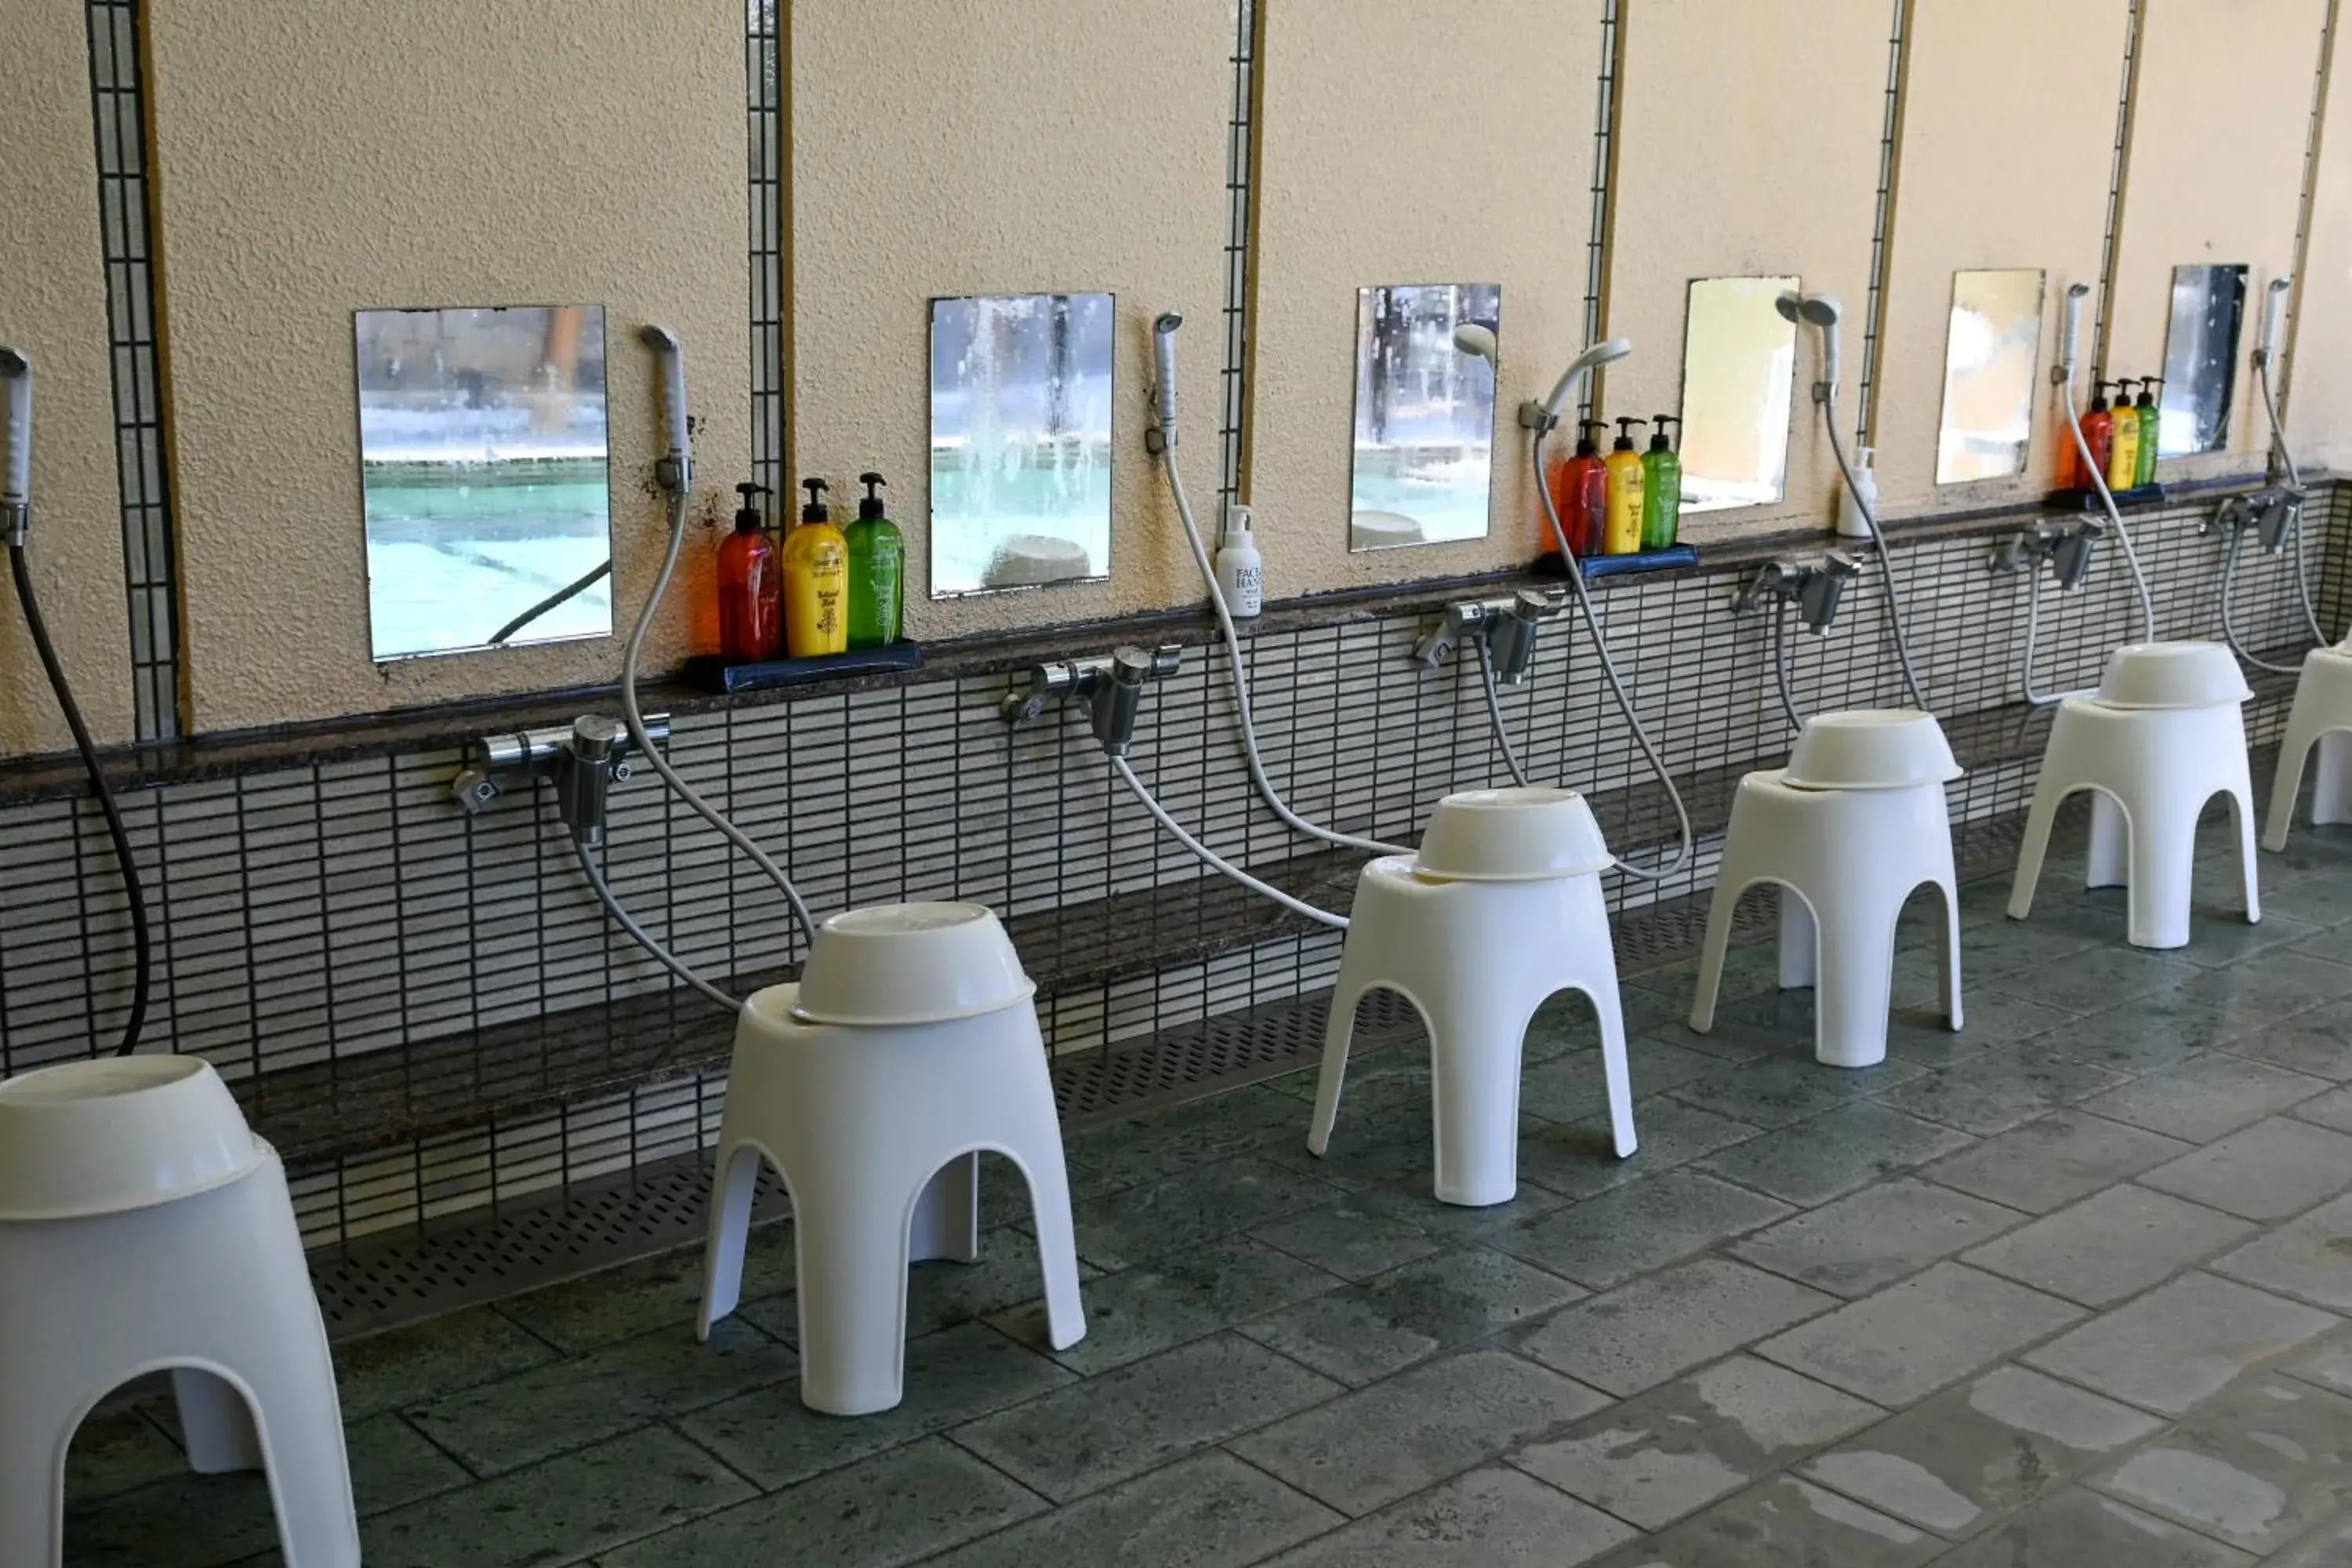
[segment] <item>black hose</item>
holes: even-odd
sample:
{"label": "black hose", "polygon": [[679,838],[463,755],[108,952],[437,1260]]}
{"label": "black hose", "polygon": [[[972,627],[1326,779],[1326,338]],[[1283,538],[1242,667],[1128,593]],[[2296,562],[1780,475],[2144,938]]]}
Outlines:
{"label": "black hose", "polygon": [[609,558],[589,572],[529,607],[493,633],[488,640],[488,646],[501,646],[519,630],[587,589],[611,574],[613,562]]}
{"label": "black hose", "polygon": [[9,548],[10,567],[26,624],[95,793],[110,833],[131,910],[135,951],[135,980],[131,1009],[117,1056],[131,1055],[141,1038],[148,1007],[152,973],[152,939],[142,888],[130,838],[116,799],[39,611],[23,545],[12,542]]}

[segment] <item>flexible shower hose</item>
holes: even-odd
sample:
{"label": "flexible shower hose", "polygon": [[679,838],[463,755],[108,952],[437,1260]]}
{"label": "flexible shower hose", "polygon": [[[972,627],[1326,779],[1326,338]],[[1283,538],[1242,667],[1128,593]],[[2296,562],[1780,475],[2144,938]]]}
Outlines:
{"label": "flexible shower hose", "polygon": [[1536,489],[1554,539],[1560,551],[1568,580],[1601,664],[1604,677],[1638,746],[1669,799],[1677,820],[1680,845],[1673,859],[1664,866],[1645,868],[1619,860],[1614,868],[1640,880],[1661,881],[1681,870],[1692,856],[1694,840],[1687,810],[1665,763],[1641,721],[1622,679],[1601,626],[1580,563],[1571,549],[1546,479],[1542,457],[1543,431],[1538,430],[1528,444]]}
{"label": "flexible shower hose", "polygon": [[152,982],[152,936],[141,877],[122,815],[41,614],[23,544],[11,544],[8,550],[11,572],[28,633],[64,717],[104,818],[129,905],[134,946],[134,979],[131,1008],[115,1055],[127,1056],[134,1051],[143,1033]]}
{"label": "flexible shower hose", "polygon": [[1249,890],[1260,894],[1308,919],[1341,931],[1349,929],[1349,918],[1331,913],[1307,903],[1240,869],[1208,847],[1176,821],[1151,795],[1125,757],[1113,754],[1110,760],[1116,772],[1158,824],[1201,861]]}
{"label": "flexible shower hose", "polygon": [[1932,711],[1922,683],[1916,673],[1908,644],[1906,622],[1901,601],[1899,581],[1885,535],[1876,518],[1874,506],[1864,500],[1857,484],[1839,429],[1838,411],[1833,387],[1825,383],[1817,398],[1824,409],[1825,423],[1833,455],[1849,498],[1863,519],[1882,564],[1887,615],[1905,688],[1915,706],[1922,711]]}
{"label": "flexible shower hose", "polygon": [[1231,669],[1234,698],[1247,769],[1262,797],[1281,821],[1296,831],[1335,846],[1384,855],[1412,853],[1411,848],[1327,829],[1304,819],[1288,806],[1271,781],[1259,752],[1249,691],[1237,631],[1199,528],[1175,458],[1176,444],[1173,430],[1163,426],[1160,458],[1189,543],[1222,633]]}

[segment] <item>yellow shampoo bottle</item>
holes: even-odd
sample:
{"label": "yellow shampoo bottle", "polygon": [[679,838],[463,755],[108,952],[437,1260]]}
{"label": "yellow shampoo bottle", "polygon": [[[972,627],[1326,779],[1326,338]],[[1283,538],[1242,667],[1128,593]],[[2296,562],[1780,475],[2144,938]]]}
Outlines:
{"label": "yellow shampoo bottle", "polygon": [[810,494],[799,523],[787,537],[781,551],[785,649],[788,658],[805,658],[845,652],[847,646],[847,548],[844,533],[831,522],[822,498],[827,481],[814,477],[801,482]]}
{"label": "yellow shampoo bottle", "polygon": [[1642,546],[1645,491],[1643,466],[1629,430],[1632,426],[1646,422],[1633,417],[1618,417],[1620,433],[1606,461],[1607,483],[1603,554],[1615,555],[1637,553]]}

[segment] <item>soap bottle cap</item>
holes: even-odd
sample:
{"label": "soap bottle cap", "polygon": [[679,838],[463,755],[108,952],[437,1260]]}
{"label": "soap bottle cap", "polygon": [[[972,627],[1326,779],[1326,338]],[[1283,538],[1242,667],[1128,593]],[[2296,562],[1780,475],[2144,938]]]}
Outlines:
{"label": "soap bottle cap", "polygon": [[1221,546],[1254,546],[1254,540],[1251,528],[1252,515],[1249,506],[1234,502],[1227,502],[1221,531]]}
{"label": "soap bottle cap", "polygon": [[1600,419],[1586,419],[1577,424],[1580,433],[1575,450],[1577,457],[1597,457],[1598,447],[1596,438],[1587,432],[1596,429],[1605,429],[1607,422]]}
{"label": "soap bottle cap", "polygon": [[801,487],[809,492],[809,501],[802,510],[801,521],[804,523],[829,521],[829,511],[823,500],[822,492],[830,488],[824,479],[813,477],[801,481]]}
{"label": "soap bottle cap", "polygon": [[1670,424],[1679,426],[1682,422],[1679,416],[1655,416],[1651,419],[1654,428],[1649,449],[1654,452],[1667,452],[1673,449],[1664,426]]}
{"label": "soap bottle cap", "polygon": [[1619,426],[1619,434],[1612,445],[1612,451],[1633,452],[1635,448],[1629,426],[1647,422],[1637,416],[1620,416],[1614,422]]}
{"label": "soap bottle cap", "polygon": [[736,531],[740,532],[755,531],[764,527],[764,520],[756,500],[758,496],[771,493],[767,487],[746,480],[734,487],[741,500],[734,519]]}
{"label": "soap bottle cap", "polygon": [[884,503],[876,489],[887,482],[877,471],[867,471],[860,474],[858,480],[866,487],[866,494],[859,501],[858,517],[861,521],[882,519],[885,514]]}

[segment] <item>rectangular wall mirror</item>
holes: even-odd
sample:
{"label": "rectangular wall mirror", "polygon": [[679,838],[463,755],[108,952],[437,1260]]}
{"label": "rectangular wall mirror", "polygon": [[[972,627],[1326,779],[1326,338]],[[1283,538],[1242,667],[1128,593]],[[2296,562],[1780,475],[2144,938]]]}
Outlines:
{"label": "rectangular wall mirror", "polygon": [[1796,347],[1796,323],[1780,313],[1775,303],[1781,294],[1801,289],[1797,276],[1696,279],[1688,285],[1681,410],[1682,510],[1685,513],[1769,504],[1784,495]]}
{"label": "rectangular wall mirror", "polygon": [[1954,275],[1937,447],[1936,483],[1953,484],[2015,477],[2027,471],[2045,287],[2042,269],[1958,270]]}
{"label": "rectangular wall mirror", "polygon": [[2227,445],[2236,370],[2237,350],[2244,310],[2248,270],[2245,265],[2183,265],[2173,269],[2158,426],[2158,456],[2168,458],[2221,450]]}
{"label": "rectangular wall mirror", "polygon": [[931,301],[929,510],[931,593],[934,598],[1107,577],[1110,571],[1114,297],[1107,292],[943,298]]}
{"label": "rectangular wall mirror", "polygon": [[1349,548],[1353,552],[1484,538],[1489,530],[1494,428],[1495,366],[1454,345],[1455,327],[1474,321],[1499,333],[1500,287],[1494,284],[1373,286],[1358,290]]}
{"label": "rectangular wall mirror", "polygon": [[362,310],[355,317],[362,485],[373,656],[378,661],[611,634],[612,624],[604,312],[599,305]]}

